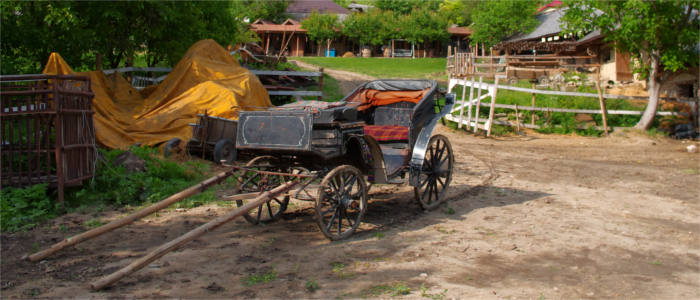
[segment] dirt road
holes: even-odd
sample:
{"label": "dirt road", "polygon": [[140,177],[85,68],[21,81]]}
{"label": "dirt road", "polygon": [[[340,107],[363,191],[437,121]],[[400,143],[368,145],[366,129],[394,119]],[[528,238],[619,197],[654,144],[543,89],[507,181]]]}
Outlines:
{"label": "dirt road", "polygon": [[[368,213],[359,232],[346,241],[328,242],[317,229],[309,202],[294,202],[281,222],[255,227],[242,221],[232,222],[169,254],[103,292],[89,292],[88,283],[116,270],[155,248],[230,209],[213,204],[184,211],[170,211],[148,218],[37,263],[22,262],[19,257],[86,229],[80,224],[96,216],[109,220],[123,212],[106,212],[95,216],[73,214],[56,219],[47,227],[24,233],[2,234],[2,298],[53,297],[103,298],[114,297],[257,298],[316,298],[401,297],[516,299],[631,298],[668,299],[695,299],[700,298],[700,155],[684,152],[686,144],[678,141],[623,134],[608,138],[542,135],[488,139],[440,128],[451,140],[457,162],[448,203],[427,214],[419,210],[410,188],[389,186],[373,188]],[[318,290],[309,293],[307,287],[317,285]]]}

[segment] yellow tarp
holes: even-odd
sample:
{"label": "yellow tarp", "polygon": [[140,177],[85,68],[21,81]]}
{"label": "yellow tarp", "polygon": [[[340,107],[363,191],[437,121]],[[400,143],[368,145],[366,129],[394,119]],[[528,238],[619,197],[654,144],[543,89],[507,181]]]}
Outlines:
{"label": "yellow tarp", "polygon": [[101,144],[111,148],[125,149],[134,144],[155,145],[176,137],[186,142],[191,138],[192,130],[188,124],[197,122],[197,113],[202,113],[206,110],[209,115],[237,120],[239,107],[249,110],[255,107],[267,107],[272,106],[267,92],[257,77],[238,63],[227,51],[213,40],[202,40],[193,45],[166,78],[145,98],[136,90],[119,74],[104,75],[102,71],[75,73],[57,53],[52,53],[43,72],[47,74],[77,74],[90,76],[92,90],[95,95],[93,102],[96,140]]}

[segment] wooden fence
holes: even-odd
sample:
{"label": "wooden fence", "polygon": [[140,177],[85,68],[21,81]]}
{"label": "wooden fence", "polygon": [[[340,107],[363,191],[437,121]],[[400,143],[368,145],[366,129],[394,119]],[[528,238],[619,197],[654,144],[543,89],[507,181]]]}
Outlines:
{"label": "wooden fence", "polygon": [[[568,113],[603,114],[604,127],[596,126],[597,129],[606,131],[610,129],[607,125],[606,115],[642,115],[643,111],[621,110],[606,110],[604,99],[622,99],[649,100],[645,97],[604,94],[599,90],[599,94],[575,92],[567,92],[543,90],[525,88],[503,85],[499,85],[499,80],[504,78],[498,75],[494,84],[484,83],[481,76],[478,82],[472,76],[471,80],[456,78],[450,78],[448,86],[449,93],[458,85],[463,87],[461,99],[453,109],[452,114],[447,115],[446,119],[457,123],[459,129],[463,126],[476,132],[480,129],[486,130],[489,137],[491,130],[491,124],[505,125],[519,128],[521,127],[537,129],[541,127],[534,124],[534,117],[529,124],[523,124],[519,118],[519,111],[530,111],[532,115],[536,111]],[[536,107],[535,94],[599,98],[601,104],[599,109],[577,109],[542,107]],[[502,104],[497,104],[497,94],[499,89],[530,93],[532,97],[532,106],[525,106]],[[494,112],[495,108],[516,110],[516,122],[494,120]],[[681,99],[673,99],[691,106],[694,120],[700,114],[697,99],[685,98]],[[489,119],[480,119],[479,114],[480,107],[490,107]],[[657,116],[680,115],[683,113],[667,111],[657,111]],[[465,98],[467,87],[469,87],[469,99]],[[492,100],[488,103],[481,102],[488,97]],[[465,116],[465,106],[468,110]],[[473,105],[475,112],[472,116]],[[454,113],[460,113],[456,117]],[[487,93],[482,93],[484,89]],[[475,90],[477,95],[474,97]]]}

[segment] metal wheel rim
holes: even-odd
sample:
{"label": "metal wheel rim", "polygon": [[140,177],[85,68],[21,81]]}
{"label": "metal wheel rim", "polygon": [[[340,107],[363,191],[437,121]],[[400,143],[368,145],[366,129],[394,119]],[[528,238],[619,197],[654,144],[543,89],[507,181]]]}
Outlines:
{"label": "metal wheel rim", "polygon": [[430,209],[434,208],[443,202],[445,195],[450,183],[454,160],[451,146],[447,138],[441,135],[435,135],[430,141],[422,168],[419,186],[414,188],[415,196],[421,206],[425,209]]}

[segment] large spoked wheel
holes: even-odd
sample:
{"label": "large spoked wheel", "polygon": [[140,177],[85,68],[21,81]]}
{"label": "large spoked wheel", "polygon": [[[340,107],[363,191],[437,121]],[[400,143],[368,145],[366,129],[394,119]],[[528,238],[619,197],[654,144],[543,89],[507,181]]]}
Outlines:
{"label": "large spoked wheel", "polygon": [[454,161],[454,158],[451,145],[446,137],[442,135],[436,135],[431,138],[427,148],[421,171],[419,186],[414,187],[415,198],[423,209],[428,210],[435,208],[444,201],[451,179]]}
{"label": "large spoked wheel", "polygon": [[321,183],[316,201],[316,217],[319,228],[324,235],[331,240],[338,240],[343,239],[352,235],[359,225],[366,210],[367,202],[366,184],[363,176],[359,170],[355,167],[350,165],[343,165],[335,168],[325,176]]}
{"label": "large spoked wheel", "polygon": [[[251,209],[248,213],[243,215],[246,220],[253,224],[268,223],[279,219],[287,208],[290,198],[288,195],[283,197],[276,197],[256,208]],[[280,175],[276,175],[252,174],[240,185],[235,193],[247,193],[262,192],[270,190],[282,184],[287,181],[285,177]],[[288,168],[280,166],[274,157],[270,156],[259,156],[248,162],[245,167],[256,170],[286,173],[288,172]],[[237,207],[240,207],[246,204],[246,200],[236,200]]]}

